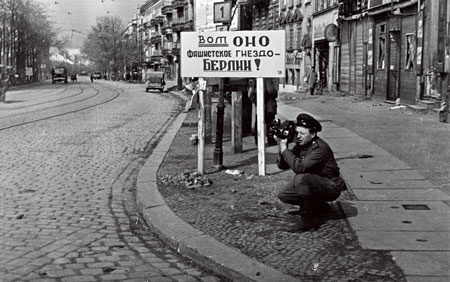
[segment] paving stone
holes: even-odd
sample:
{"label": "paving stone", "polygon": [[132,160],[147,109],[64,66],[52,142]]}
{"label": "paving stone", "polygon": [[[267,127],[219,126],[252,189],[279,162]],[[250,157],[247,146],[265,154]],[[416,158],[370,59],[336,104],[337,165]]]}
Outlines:
{"label": "paving stone", "polygon": [[75,276],[65,277],[61,279],[61,281],[66,282],[94,282],[98,280],[95,277],[91,276],[86,276],[82,275],[84,276]]}

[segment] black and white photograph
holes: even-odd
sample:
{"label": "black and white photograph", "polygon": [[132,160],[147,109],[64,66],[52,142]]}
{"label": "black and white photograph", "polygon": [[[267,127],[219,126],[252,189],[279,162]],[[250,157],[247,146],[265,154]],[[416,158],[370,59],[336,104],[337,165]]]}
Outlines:
{"label": "black and white photograph", "polygon": [[235,281],[276,282],[450,282],[450,0],[0,0],[0,282],[228,282]]}

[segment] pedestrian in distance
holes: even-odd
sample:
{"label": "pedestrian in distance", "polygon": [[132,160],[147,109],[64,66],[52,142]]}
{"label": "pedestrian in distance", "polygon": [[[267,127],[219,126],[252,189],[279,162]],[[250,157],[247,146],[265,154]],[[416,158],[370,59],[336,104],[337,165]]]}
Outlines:
{"label": "pedestrian in distance", "polygon": [[92,72],[90,76],[91,82],[92,84],[94,81],[94,76]]}
{"label": "pedestrian in distance", "polygon": [[321,124],[313,117],[304,113],[297,115],[296,124],[296,138],[292,141],[296,143],[293,148],[289,150],[289,144],[287,139],[278,139],[279,149],[279,155],[277,161],[277,166],[281,169],[291,169],[295,174],[294,178],[278,192],[278,197],[282,202],[300,206],[299,213],[300,217],[293,227],[290,231],[299,232],[314,230],[318,228],[320,224],[319,217],[324,213],[328,212],[332,209],[326,202],[334,201],[340,196],[341,192],[347,189],[345,182],[342,177],[333,152],[329,145],[317,135],[322,129]]}
{"label": "pedestrian in distance", "polygon": [[199,104],[198,98],[199,100],[198,93],[198,79],[197,77],[193,77],[191,78],[190,78],[189,82],[190,83],[185,86],[185,91],[189,93],[191,96],[189,105],[187,111],[193,110],[193,109],[197,108],[198,102]]}
{"label": "pedestrian in distance", "polygon": [[314,93],[317,83],[317,74],[314,66],[311,66],[310,69],[309,73],[307,75],[306,80],[310,95],[314,95]]}

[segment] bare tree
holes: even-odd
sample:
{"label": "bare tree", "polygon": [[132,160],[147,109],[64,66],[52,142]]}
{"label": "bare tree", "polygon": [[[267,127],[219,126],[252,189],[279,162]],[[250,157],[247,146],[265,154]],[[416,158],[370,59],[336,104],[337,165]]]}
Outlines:
{"label": "bare tree", "polygon": [[50,46],[57,44],[58,40],[55,31],[47,13],[42,4],[29,0],[1,0],[0,5],[0,14],[1,40],[0,49],[3,55],[0,62],[9,66],[12,68],[12,72],[18,76],[18,80],[13,79],[13,82],[20,82],[24,81],[26,71],[26,67],[30,67],[34,70],[32,78],[34,81],[38,80],[41,73],[41,66],[48,62]]}
{"label": "bare tree", "polygon": [[126,29],[120,18],[117,16],[103,16],[97,18],[97,21],[95,25],[91,27],[91,30],[88,34],[83,44],[82,53],[84,53],[88,60],[94,63],[96,69],[112,73],[117,77],[118,71],[122,70],[131,57],[136,56],[137,53],[133,45],[124,38],[124,34]]}

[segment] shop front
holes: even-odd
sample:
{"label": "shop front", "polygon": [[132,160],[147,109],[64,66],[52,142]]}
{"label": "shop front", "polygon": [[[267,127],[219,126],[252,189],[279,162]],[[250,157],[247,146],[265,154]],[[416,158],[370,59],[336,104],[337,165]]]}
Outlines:
{"label": "shop front", "polygon": [[313,60],[318,76],[318,86],[322,89],[327,89],[330,91],[335,91],[338,84],[338,75],[337,60],[339,59],[336,51],[338,47],[338,29],[337,27],[338,9],[331,9],[317,15],[314,15],[313,24]]}

